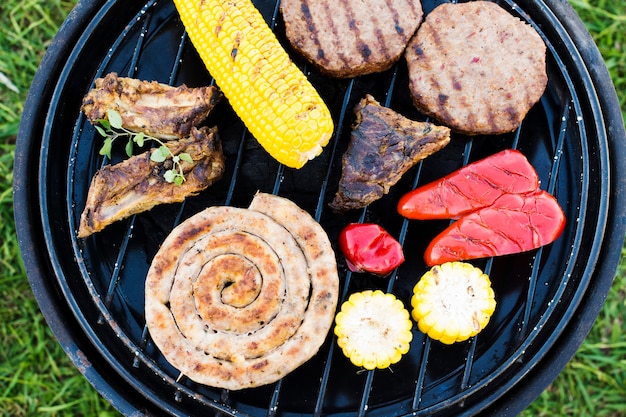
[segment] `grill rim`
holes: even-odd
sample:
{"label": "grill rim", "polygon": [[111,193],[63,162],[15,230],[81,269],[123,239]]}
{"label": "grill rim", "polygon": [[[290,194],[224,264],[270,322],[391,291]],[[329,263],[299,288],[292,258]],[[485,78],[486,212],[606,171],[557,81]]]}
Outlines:
{"label": "grill rim", "polygon": [[[32,195],[27,198],[19,198],[23,195],[15,191],[16,223],[18,227],[18,235],[21,235],[21,231],[26,230],[26,236],[20,238],[20,246],[23,248],[22,251],[24,257],[25,264],[27,264],[27,273],[30,267],[29,279],[37,298],[41,308],[45,315],[47,309],[51,306],[53,313],[52,312],[50,321],[54,332],[55,328],[53,326],[57,327],[55,334],[61,335],[56,337],[60,340],[68,340],[63,337],[63,334],[66,330],[59,320],[56,324],[54,316],[59,316],[62,314],[55,314],[58,312],[55,307],[62,305],[63,301],[61,297],[56,297],[57,302],[51,302],[50,299],[51,294],[55,293],[59,289],[49,289],[49,283],[42,278],[52,271],[52,269],[48,267],[46,272],[40,270],[44,268],[39,267],[46,258],[38,249],[35,254],[31,257],[27,255],[31,253],[27,246],[30,242],[34,248],[40,248],[41,242],[36,242],[35,239],[31,239],[32,235],[37,236],[37,232],[33,232],[34,227],[30,226],[30,221],[22,221],[22,219],[30,218],[37,219],[39,215],[32,214],[36,211],[31,208],[36,207],[25,203],[26,200],[31,201],[36,201],[37,197]],[[27,175],[25,167],[29,164],[18,164],[17,159],[16,159],[16,182],[15,181],[16,188],[24,187],[24,189],[29,188],[29,184],[26,181]],[[617,113],[611,104],[611,101],[616,101],[610,96],[615,95],[613,89],[613,94],[611,94],[612,85],[609,81],[609,85],[604,85],[600,86],[603,93],[605,89],[608,94],[599,94],[600,98],[607,102],[609,110],[613,110],[610,121],[614,120]],[[32,96],[32,102],[27,101],[31,106],[25,106],[26,109],[38,108],[37,104],[39,97],[44,97],[43,93],[37,94],[36,92],[39,86],[37,82],[38,81],[42,84],[47,84],[40,79],[36,79],[31,90]],[[17,135],[23,137],[26,133],[35,128],[35,120],[41,120],[36,117],[27,117],[25,122],[20,128],[20,135]],[[623,137],[623,123],[620,130],[618,126],[612,126],[614,133],[613,137],[618,136]],[[606,253],[606,257],[611,259],[611,266],[615,261],[616,252],[618,258],[619,250],[614,250],[610,253]],[[617,197],[616,203],[613,207],[621,207],[624,205],[618,204],[624,200],[623,195],[620,193]],[[624,165],[622,159],[618,159],[621,169],[615,169],[615,165],[610,165],[617,172],[623,172]],[[43,62],[41,68],[41,72],[45,72],[45,70],[50,64],[50,62]],[[58,52],[65,52],[65,48],[62,41],[58,45]],[[75,356],[69,355],[79,368],[83,372],[78,361]],[[17,213],[23,213],[24,207],[29,216],[18,216]],[[611,268],[606,266],[604,262],[599,262],[599,265],[605,269],[609,268],[609,273]],[[615,220],[616,226],[620,226],[623,231],[623,219],[621,225],[619,221]],[[49,50],[49,55],[56,49],[54,43]],[[110,399],[110,391],[105,390],[101,391],[109,394],[104,396]],[[49,86],[41,86],[41,91],[49,89]],[[624,180],[618,180],[622,185],[619,189],[620,191],[623,187]],[[617,239],[613,239],[611,247],[615,246]],[[76,340],[77,335],[71,335],[71,340]],[[83,9],[85,12],[85,16],[89,15],[87,9]],[[618,175],[612,175],[613,180],[617,179]],[[19,155],[22,155],[23,149],[20,148]],[[96,6],[92,4],[92,9],[97,10]],[[39,275],[40,282],[36,279],[37,275]],[[37,222],[37,229],[39,229],[40,224]],[[603,112],[604,117],[608,117],[609,116]],[[42,292],[47,294],[47,296],[42,296]],[[589,316],[596,318],[590,312]],[[109,1],[108,4],[112,4],[115,2]],[[78,12],[75,18],[80,15]],[[618,118],[621,119],[621,112]],[[610,285],[610,280],[607,287],[607,289]],[[29,98],[31,98],[31,94],[29,92]],[[599,304],[598,311],[601,306],[601,304]],[[60,322],[62,326],[57,326]],[[16,150],[16,156],[17,158],[18,153]],[[602,274],[598,273],[597,275],[601,276]],[[80,2],[79,4],[86,3],[84,2]],[[610,127],[610,123],[606,125]],[[578,327],[582,326],[578,323]],[[569,361],[569,358],[565,361],[565,362]],[[36,277],[31,279],[31,276]],[[98,383],[93,384],[98,386]],[[52,72],[54,70],[48,69]],[[63,348],[66,348],[65,344]],[[72,350],[72,347],[68,348]],[[34,258],[35,260],[33,265]],[[613,217],[611,217],[612,221]]]}

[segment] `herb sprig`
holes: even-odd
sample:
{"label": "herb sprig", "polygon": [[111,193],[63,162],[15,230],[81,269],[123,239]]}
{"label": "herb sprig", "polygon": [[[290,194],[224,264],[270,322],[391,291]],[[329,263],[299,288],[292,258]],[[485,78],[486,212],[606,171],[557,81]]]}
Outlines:
{"label": "herb sprig", "polygon": [[111,158],[111,152],[113,144],[116,140],[122,137],[128,138],[125,148],[126,153],[130,158],[133,154],[134,146],[143,147],[146,141],[153,141],[158,144],[158,148],[151,153],[151,161],[161,163],[171,157],[173,164],[172,168],[165,171],[164,178],[168,183],[174,183],[180,186],[185,180],[181,162],[188,162],[192,164],[193,160],[189,154],[183,152],[175,156],[168,147],[159,139],[143,132],[133,132],[123,127],[122,117],[116,110],[107,109],[107,119],[98,119],[94,125],[99,134],[105,138],[99,154]]}

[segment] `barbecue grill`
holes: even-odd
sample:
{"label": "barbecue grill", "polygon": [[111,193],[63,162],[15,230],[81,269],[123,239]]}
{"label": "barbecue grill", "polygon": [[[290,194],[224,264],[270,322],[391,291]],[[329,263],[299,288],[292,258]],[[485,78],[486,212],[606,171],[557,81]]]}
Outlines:
{"label": "barbecue grill", "polygon": [[[496,2],[538,30],[548,47],[548,87],[540,102],[531,110],[517,132],[493,137],[467,137],[454,134],[450,145],[410,170],[388,195],[363,210],[337,215],[326,207],[337,189],[342,153],[347,148],[354,106],[366,93],[411,119],[427,120],[411,103],[404,61],[383,73],[343,80],[325,78],[288,48],[277,1],[254,2],[327,103],[335,120],[336,132],[323,154],[298,171],[280,166],[259,147],[224,100],[206,122],[218,126],[227,160],[226,173],[216,185],[180,204],[162,206],[120,222],[82,241],[75,236],[91,177],[107,161],[97,154],[102,140],[80,111],[81,99],[98,78],[110,72],[137,78],[193,87],[213,82],[191,45],[171,1],[81,0],[66,20],[46,54],[30,90],[18,136],[14,186],[16,222],[21,250],[33,292],[52,330],[76,366],[106,399],[125,415],[335,416],[516,415],[541,393],[569,361],[592,326],[612,282],[626,232],[624,190],[626,171],[624,124],[611,80],[590,36],[568,3],[557,0],[504,0]],[[414,284],[426,268],[420,257],[426,245],[447,223],[407,221],[392,213],[402,193],[507,147],[521,150],[538,171],[542,188],[556,196],[565,213],[568,224],[559,240],[536,251],[475,262],[491,276],[498,305],[488,327],[470,341],[447,346],[427,338],[415,328],[410,352],[390,370],[359,371],[341,354],[331,333],[315,358],[273,385],[239,391],[220,390],[194,383],[168,364],[152,342],[144,320],[143,283],[152,258],[173,226],[210,205],[246,206],[258,190],[287,197],[312,214],[323,225],[334,245],[342,227],[353,221],[377,222],[400,239],[408,260],[388,278],[351,273],[338,256],[342,300],[355,291],[379,288],[393,293],[408,306]],[[112,163],[124,159],[124,150],[114,148]],[[441,2],[425,0],[423,6],[426,14]]]}

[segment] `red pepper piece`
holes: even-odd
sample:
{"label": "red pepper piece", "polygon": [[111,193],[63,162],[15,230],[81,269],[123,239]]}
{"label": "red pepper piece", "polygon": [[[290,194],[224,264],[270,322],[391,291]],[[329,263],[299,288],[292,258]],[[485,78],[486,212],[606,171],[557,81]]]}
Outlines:
{"label": "red pepper piece", "polygon": [[506,194],[495,201],[493,205],[463,216],[434,238],[425,251],[424,260],[429,267],[449,261],[455,261],[497,256],[524,252],[549,244],[559,237],[565,227],[565,215],[554,197],[545,191],[539,190],[534,193],[524,195]]}
{"label": "red pepper piece", "polygon": [[431,219],[450,219],[457,218],[464,214],[492,205],[502,195],[508,193],[523,194],[535,191],[539,185],[538,176],[534,168],[520,151],[507,149],[465,166],[437,180],[409,192],[400,199],[398,206],[398,212],[406,218],[426,220]]}
{"label": "red pepper piece", "polygon": [[377,275],[384,276],[388,274],[405,261],[402,247],[399,242],[395,239],[383,228],[379,225],[371,223],[351,223],[342,230],[339,237],[339,245],[341,250],[346,258],[347,264],[350,270],[354,272],[369,272]]}

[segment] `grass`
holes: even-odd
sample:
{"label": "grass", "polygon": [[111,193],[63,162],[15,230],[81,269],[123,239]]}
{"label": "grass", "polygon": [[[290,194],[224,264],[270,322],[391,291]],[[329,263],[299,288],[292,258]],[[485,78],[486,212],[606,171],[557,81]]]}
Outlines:
{"label": "grass", "polygon": [[[0,6],[0,183],[0,289],[3,295],[3,302],[0,308],[0,397],[0,416],[116,416],[120,415],[102,399],[76,369],[56,342],[39,311],[31,292],[20,258],[13,220],[11,185],[15,138],[29,85],[46,48],[75,1],[51,0],[4,0]],[[573,359],[547,390],[522,413],[522,417],[549,416],[585,416],[608,417],[626,416],[626,325],[623,318],[626,307],[626,262],[622,261],[603,308],[591,332]],[[618,92],[626,91],[626,3],[614,0],[571,0],[599,46]],[[626,94],[620,94],[622,112],[626,113]]]}

